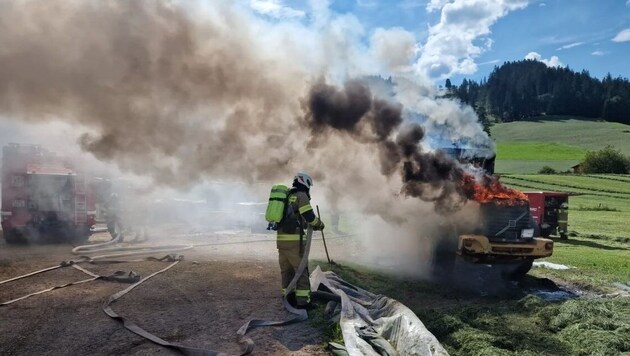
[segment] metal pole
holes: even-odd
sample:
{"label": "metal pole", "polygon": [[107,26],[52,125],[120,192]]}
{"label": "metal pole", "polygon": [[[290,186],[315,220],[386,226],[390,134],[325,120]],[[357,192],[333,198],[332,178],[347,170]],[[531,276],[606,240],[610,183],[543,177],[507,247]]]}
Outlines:
{"label": "metal pole", "polygon": [[[323,230],[320,230],[322,237],[324,245],[327,258],[329,264],[332,264],[327,248],[327,247]],[[317,211],[318,217],[320,220],[321,221],[320,211],[318,205],[316,205],[316,209]]]}

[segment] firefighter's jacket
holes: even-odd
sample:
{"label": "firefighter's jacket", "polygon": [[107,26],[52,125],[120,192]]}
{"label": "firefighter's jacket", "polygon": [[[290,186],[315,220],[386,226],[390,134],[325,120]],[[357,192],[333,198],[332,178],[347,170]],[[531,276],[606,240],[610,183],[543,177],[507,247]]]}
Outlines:
{"label": "firefighter's jacket", "polygon": [[279,225],[277,233],[277,241],[278,247],[285,246],[292,243],[299,242],[309,224],[315,229],[321,225],[320,219],[315,214],[310,204],[310,196],[305,192],[293,188],[289,193],[285,217]]}

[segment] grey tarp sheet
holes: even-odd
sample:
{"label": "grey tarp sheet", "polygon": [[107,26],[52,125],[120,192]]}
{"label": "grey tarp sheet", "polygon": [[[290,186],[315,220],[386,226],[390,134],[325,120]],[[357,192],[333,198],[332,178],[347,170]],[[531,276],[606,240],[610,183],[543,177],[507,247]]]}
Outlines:
{"label": "grey tarp sheet", "polygon": [[334,273],[329,271],[323,272],[318,266],[312,273],[310,278],[311,290],[317,290],[331,292],[339,296],[341,300],[340,324],[347,353],[351,356],[360,355],[419,355],[423,356],[434,355],[449,355],[435,337],[411,310],[401,303],[388,297],[371,293],[344,281]]}

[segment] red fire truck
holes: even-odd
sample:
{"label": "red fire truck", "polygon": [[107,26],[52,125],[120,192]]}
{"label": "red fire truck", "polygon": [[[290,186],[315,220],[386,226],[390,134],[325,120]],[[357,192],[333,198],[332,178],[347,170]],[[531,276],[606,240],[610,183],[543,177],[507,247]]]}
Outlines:
{"label": "red fire truck", "polygon": [[548,237],[551,235],[557,235],[562,239],[568,239],[568,204],[569,194],[562,192],[553,192],[533,191],[531,192],[524,192],[528,197],[530,205],[530,210],[535,222],[539,225],[542,237]]}
{"label": "red fire truck", "polygon": [[95,197],[93,184],[87,181],[84,173],[76,169],[74,162],[68,158],[59,156],[37,145],[17,144],[9,144],[3,148],[1,179],[1,222],[4,238],[7,243],[82,241],[89,239],[91,228],[95,221]]}

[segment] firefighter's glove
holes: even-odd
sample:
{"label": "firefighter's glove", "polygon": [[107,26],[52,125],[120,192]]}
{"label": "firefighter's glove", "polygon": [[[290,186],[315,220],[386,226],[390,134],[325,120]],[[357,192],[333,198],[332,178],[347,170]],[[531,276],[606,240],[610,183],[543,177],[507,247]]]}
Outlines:
{"label": "firefighter's glove", "polygon": [[321,231],[323,230],[325,226],[323,222],[321,220],[317,223],[313,225],[313,230],[316,231]]}

